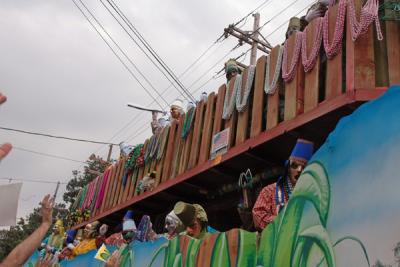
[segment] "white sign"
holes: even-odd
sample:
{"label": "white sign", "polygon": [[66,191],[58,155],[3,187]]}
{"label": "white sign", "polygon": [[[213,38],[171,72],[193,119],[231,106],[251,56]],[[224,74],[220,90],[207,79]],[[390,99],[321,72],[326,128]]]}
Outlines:
{"label": "white sign", "polygon": [[214,135],[212,141],[210,155],[212,160],[213,159],[218,155],[221,155],[226,153],[229,147],[230,128],[226,128],[226,129]]}

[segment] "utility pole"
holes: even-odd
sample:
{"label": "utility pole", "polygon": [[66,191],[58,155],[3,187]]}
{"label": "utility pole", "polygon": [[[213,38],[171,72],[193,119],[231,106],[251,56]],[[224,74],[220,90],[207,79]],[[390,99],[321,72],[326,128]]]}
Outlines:
{"label": "utility pole", "polygon": [[272,48],[271,44],[263,37],[264,41],[258,38],[260,34],[259,29],[260,14],[256,13],[252,15],[254,18],[253,31],[245,31],[238,28],[233,24],[229,25],[228,27],[224,29],[225,39],[230,35],[238,38],[240,46],[241,44],[246,43],[252,46],[250,60],[250,64],[254,65],[256,62],[257,50],[260,50],[267,54],[268,54]]}
{"label": "utility pole", "polygon": [[112,150],[113,146],[111,143],[109,146],[109,150],[107,158],[107,162],[110,162],[111,158]]}
{"label": "utility pole", "polygon": [[60,183],[58,180],[56,187],[53,197],[55,201],[57,195],[60,184]]}
{"label": "utility pole", "polygon": [[[260,14],[258,12],[254,14],[253,15],[254,19],[253,30],[253,37],[258,40],[259,33],[258,31],[260,18]],[[256,64],[257,54],[257,46],[258,46],[257,42],[253,41],[252,45],[250,61],[250,65],[254,65]]]}

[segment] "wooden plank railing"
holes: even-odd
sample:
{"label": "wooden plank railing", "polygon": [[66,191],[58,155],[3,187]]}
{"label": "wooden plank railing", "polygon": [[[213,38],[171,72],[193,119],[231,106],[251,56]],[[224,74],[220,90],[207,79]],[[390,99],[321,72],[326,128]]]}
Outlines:
{"label": "wooden plank railing", "polygon": [[[98,215],[120,204],[128,201],[139,194],[144,193],[136,190],[137,186],[146,174],[152,171],[156,171],[156,187],[173,178],[209,160],[212,137],[223,129],[230,128],[229,144],[231,148],[274,128],[283,121],[288,121],[303,113],[316,109],[321,102],[328,101],[348,91],[370,89],[400,83],[400,23],[387,21],[383,23],[384,35],[384,41],[377,43],[371,26],[367,33],[354,42],[352,42],[348,23],[342,49],[333,59],[326,59],[322,52],[318,57],[315,67],[310,72],[305,73],[300,57],[295,76],[293,80],[286,83],[279,77],[275,93],[266,95],[264,89],[266,68],[269,68],[269,82],[273,80],[274,72],[278,59],[280,46],[273,47],[268,56],[261,56],[257,61],[253,85],[247,108],[242,112],[234,111],[229,119],[222,119],[226,89],[230,98],[232,94],[234,81],[230,82],[228,89],[225,84],[220,86],[217,93],[211,93],[206,101],[202,101],[197,104],[191,130],[185,139],[181,135],[184,122],[184,117],[178,122],[174,121],[162,131],[168,131],[168,136],[162,158],[152,157],[141,167],[129,174],[126,185],[122,186],[122,180],[126,159],[122,159],[109,168],[108,179],[101,179],[105,184],[104,198],[99,208],[92,211],[92,216]],[[306,36],[307,42],[307,53],[310,54],[317,27],[317,20],[309,23]],[[331,39],[335,28],[338,6],[332,6],[329,13],[329,35]],[[288,64],[292,60],[295,43],[295,35],[288,37]],[[243,71],[242,88],[238,91],[242,96],[248,74],[248,68]],[[356,10],[360,10],[361,0],[356,0]],[[151,143],[148,138],[144,144],[145,151]],[[266,65],[269,56],[270,65]],[[99,191],[101,186],[96,186]]]}

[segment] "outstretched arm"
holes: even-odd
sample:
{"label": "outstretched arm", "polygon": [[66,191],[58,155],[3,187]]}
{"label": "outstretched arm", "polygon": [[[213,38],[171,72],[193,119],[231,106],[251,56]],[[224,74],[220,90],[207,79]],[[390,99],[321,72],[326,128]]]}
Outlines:
{"label": "outstretched arm", "polygon": [[0,160],[1,160],[11,151],[12,147],[13,146],[9,143],[5,143],[0,146]]}
{"label": "outstretched arm", "polygon": [[54,203],[54,199],[49,197],[51,195],[46,195],[41,203],[42,222],[40,226],[27,238],[14,248],[6,258],[0,265],[1,267],[12,266],[22,266],[40,245],[52,223],[52,214]]}
{"label": "outstretched arm", "polygon": [[[0,160],[1,160],[9,153],[12,148],[12,145],[8,143],[7,143],[0,145]],[[1,93],[0,94],[0,105],[7,101],[7,97]]]}

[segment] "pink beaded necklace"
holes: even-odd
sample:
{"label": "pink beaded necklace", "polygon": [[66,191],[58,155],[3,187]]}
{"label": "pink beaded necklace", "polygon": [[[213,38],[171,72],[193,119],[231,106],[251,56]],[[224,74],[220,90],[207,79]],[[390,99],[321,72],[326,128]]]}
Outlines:
{"label": "pink beaded necklace", "polygon": [[328,8],[323,19],[323,41],[326,54],[328,59],[330,59],[337,55],[341,51],[342,47],[342,43],[343,37],[344,27],[346,8],[346,0],[340,0],[339,3],[338,13],[337,15],[335,29],[331,44],[329,44],[329,8]]}
{"label": "pink beaded necklace", "polygon": [[314,67],[317,61],[317,58],[319,54],[321,46],[322,40],[322,28],[323,24],[322,22],[322,18],[318,18],[314,19],[317,20],[317,24],[315,28],[315,32],[313,41],[313,45],[311,50],[310,57],[307,56],[307,33],[310,27],[306,27],[303,34],[302,35],[302,63],[304,67],[305,72],[307,72],[311,71]]}
{"label": "pink beaded necklace", "polygon": [[370,24],[375,21],[377,36],[378,40],[383,40],[380,24],[378,16],[379,2],[378,0],[368,0],[365,4],[361,9],[360,17],[360,21],[357,21],[354,4],[354,0],[348,0],[348,17],[350,22],[351,28],[352,40],[355,41],[357,40],[359,36],[367,32]]}
{"label": "pink beaded necklace", "polygon": [[296,74],[296,68],[298,63],[301,50],[302,38],[302,32],[296,32],[295,41],[295,46],[293,51],[292,58],[290,66],[290,68],[288,71],[288,40],[285,41],[284,48],[282,66],[282,77],[285,82],[289,82],[293,80]]}

